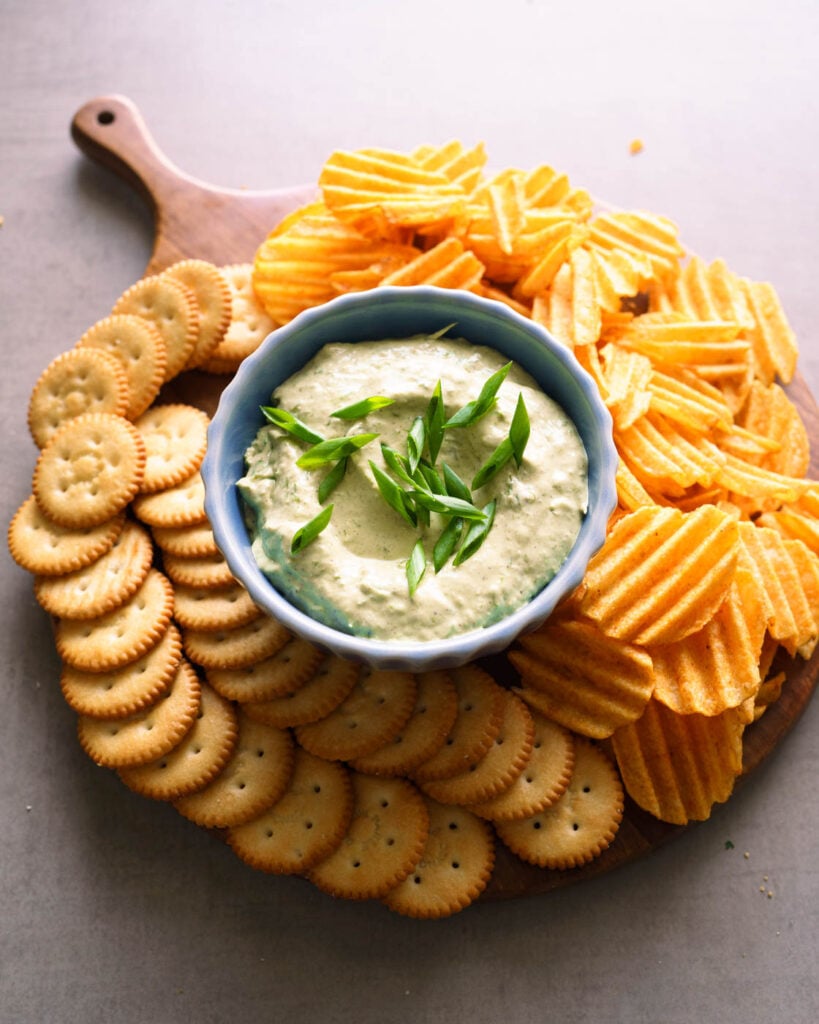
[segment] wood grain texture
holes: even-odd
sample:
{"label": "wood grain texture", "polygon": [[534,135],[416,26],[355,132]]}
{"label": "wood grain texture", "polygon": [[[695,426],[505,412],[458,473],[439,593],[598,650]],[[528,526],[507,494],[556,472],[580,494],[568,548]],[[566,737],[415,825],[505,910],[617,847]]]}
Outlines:
{"label": "wood grain texture", "polygon": [[[125,97],[109,96],[92,99],[75,114],[70,131],[80,150],[130,183],[149,203],[155,216],[155,243],[145,274],[156,272],[184,257],[199,257],[220,264],[251,261],[260,242],[282,217],[315,196],[314,185],[266,192],[223,189],[200,181],[175,167],[158,149],[135,105]],[[498,843],[496,868],[484,899],[519,897],[554,890],[603,874],[646,855],[689,828],[662,823],[627,800],[625,816],[614,844],[590,865],[569,871],[550,871],[524,864]],[[744,772],[736,785],[740,786],[777,747],[797,721],[811,698],[819,673],[819,651],[807,662],[781,655],[774,667],[784,669],[788,677],[781,696],[745,734],[743,749]],[[194,403],[212,413],[226,379],[189,372],[172,383],[173,398]],[[786,389],[801,413],[812,443],[811,477],[819,479],[819,411],[805,382],[799,377]],[[515,671],[504,656],[489,659],[487,667],[505,683],[516,681]]]}

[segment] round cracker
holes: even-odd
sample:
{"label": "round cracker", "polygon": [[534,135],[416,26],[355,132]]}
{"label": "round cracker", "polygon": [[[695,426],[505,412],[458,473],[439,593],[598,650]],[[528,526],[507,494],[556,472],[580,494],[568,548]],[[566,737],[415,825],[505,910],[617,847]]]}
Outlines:
{"label": "round cracker", "polygon": [[125,718],[103,719],[80,716],[78,720],[78,733],[80,744],[88,755],[98,764],[113,768],[128,767],[151,762],[174,748],[193,725],[199,705],[201,685],[193,667],[183,659],[178,666],[169,688],[155,703],[143,710]]}
{"label": "round cracker", "polygon": [[94,717],[111,719],[129,716],[154,703],[169,687],[182,658],[181,636],[175,625],[171,622],[156,644],[138,659],[120,668],[104,672],[85,672],[63,664],[60,680],[61,690],[66,701],[78,714]]}
{"label": "round cracker", "polygon": [[151,404],[157,396],[164,380],[167,366],[167,353],[165,341],[155,325],[139,316],[127,314],[108,317],[96,322],[79,340],[77,347],[99,349],[110,353],[118,359],[126,374],[129,392],[128,406],[125,415],[130,421],[138,418]]}
{"label": "round cracker", "polygon": [[404,671],[377,670],[365,665],[360,671],[356,683],[345,699],[331,712],[319,721],[297,727],[296,736],[303,747],[315,755],[331,759],[348,760],[371,753],[395,737],[406,723],[412,713],[417,696],[417,686],[414,674]]}
{"label": "round cracker", "polygon": [[443,918],[463,909],[472,903],[486,889],[494,864],[495,856],[493,836],[488,825],[464,808],[446,806],[431,800],[426,800],[430,823],[429,835],[421,857],[414,870],[382,899],[385,905],[402,915],[425,919]]}
{"label": "round cracker", "polygon": [[521,859],[541,867],[556,869],[567,869],[582,865],[598,856],[613,841],[623,815],[624,801],[623,789],[618,773],[608,757],[588,740],[575,737],[575,765],[569,785],[561,797],[543,811],[526,819],[495,823],[496,831],[503,842]]}
{"label": "round cracker", "polygon": [[150,527],[178,527],[198,525],[207,521],[207,516],[204,505],[204,484],[198,468],[193,474],[172,487],[154,493],[137,495],[132,502],[132,509],[136,517]]}
{"label": "round cracker", "polygon": [[[269,657],[238,669],[208,669],[207,675],[210,682],[223,696],[241,703],[265,701],[295,693],[315,672],[324,656],[320,650],[306,640],[287,634],[281,648]],[[257,720],[266,721],[262,714]],[[279,724],[272,720],[269,724]]]}
{"label": "round cracker", "polygon": [[153,557],[153,545],[148,531],[130,519],[111,548],[90,565],[62,576],[37,576],[34,589],[36,599],[47,612],[60,618],[89,619],[108,613],[128,600],[142,584],[151,566]]}
{"label": "round cracker", "polygon": [[151,569],[139,589],[127,602],[105,615],[87,621],[63,619],[58,621],[55,630],[56,647],[63,661],[75,668],[90,672],[106,672],[123,666],[140,658],[156,644],[170,623],[173,607],[173,589],[166,577],[156,569]]}
{"label": "round cracker", "polygon": [[152,526],[152,534],[155,542],[162,551],[179,557],[193,558],[216,555],[219,551],[210,523],[206,521],[198,524],[175,526]]}
{"label": "round cracker", "polygon": [[223,339],[214,351],[211,357],[201,364],[201,368],[208,372],[220,374],[232,374],[246,357],[256,350],[265,338],[275,329],[276,325],[265,312],[255,295],[252,282],[253,264],[244,263],[222,266],[220,270],[230,287],[232,307],[231,321]]}
{"label": "round cracker", "polygon": [[238,739],[233,753],[219,774],[203,789],[174,801],[174,805],[183,816],[204,827],[231,827],[250,821],[279,800],[289,785],[294,764],[294,744],[289,732],[254,722],[240,713],[238,720]]}
{"label": "round cracker", "polygon": [[175,263],[166,269],[162,276],[170,277],[188,287],[194,293],[199,313],[198,335],[193,349],[186,363],[185,369],[198,367],[212,355],[224,336],[231,321],[232,305],[231,291],[225,276],[214,264],[198,259],[186,259]]}
{"label": "round cracker", "polygon": [[172,278],[159,275],[150,275],[135,283],[122,294],[114,305],[111,315],[128,314],[136,315],[153,324],[159,331],[165,343],[167,357],[164,378],[167,382],[183,370],[195,347],[199,326],[199,313],[194,293],[186,286]]}
{"label": "round cracker", "polygon": [[429,830],[429,816],[425,800],[414,786],[406,780],[368,776],[354,772],[352,778],[354,805],[350,826],[337,849],[308,873],[308,877],[322,890],[332,895],[352,899],[377,899],[384,896],[410,874],[421,858]]}
{"label": "round cracker", "polygon": [[536,712],[531,712],[534,725],[534,735],[532,751],[527,764],[508,789],[492,799],[469,807],[472,812],[492,821],[508,821],[533,816],[554,803],[565,792],[571,778],[575,760],[573,735],[570,731]]}
{"label": "round cracker", "polygon": [[249,701],[244,706],[247,715],[259,721],[280,727],[293,727],[322,719],[333,711],[346,697],[354,687],[361,669],[359,665],[342,659],[334,655],[328,655],[318,666],[312,676],[284,696],[261,702]]}
{"label": "round cracker", "polygon": [[467,805],[490,799],[509,788],[524,768],[530,757],[533,746],[534,724],[528,708],[520,698],[504,690],[504,708],[501,726],[491,746],[479,761],[475,762],[463,773],[440,780],[431,780],[420,784],[424,793],[441,803],[460,805]]}
{"label": "round cracker", "polygon": [[458,713],[458,695],[450,675],[443,671],[431,671],[417,674],[417,699],[411,717],[396,737],[384,746],[370,754],[351,760],[351,766],[366,774],[395,776],[408,775],[414,768],[428,760],[446,741]]}
{"label": "round cracker", "polygon": [[74,529],[61,526],[55,523],[44,514],[34,495],[30,495],[21,505],[10,522],[7,538],[11,556],[18,565],[36,575],[60,575],[76,571],[94,562],[108,551],[124,528],[126,517],[124,511],[97,526]]}
{"label": "round cracker", "polygon": [[248,623],[228,630],[202,631],[183,629],[183,644],[189,657],[206,669],[230,668],[237,669],[265,659],[281,649],[283,644],[290,635],[284,626],[274,619],[266,615],[261,615]]}
{"label": "round cracker", "polygon": [[164,569],[173,582],[191,587],[220,588],[236,582],[223,555],[219,554],[194,558],[185,558],[164,552],[162,560]]}
{"label": "round cracker", "polygon": [[[191,630],[203,632],[237,628],[247,624],[260,616],[262,612],[241,584],[234,583],[228,587],[216,589],[193,588],[176,585],[174,595],[174,615],[177,622],[183,627]],[[285,632],[282,636],[283,647],[290,635]]]}
{"label": "round cracker", "polygon": [[172,487],[189,477],[200,467],[206,450],[209,419],[206,413],[196,407],[183,403],[173,403],[165,405],[155,405],[140,416],[135,425],[144,442],[146,459],[141,489],[142,493],[152,493]]}
{"label": "round cracker", "polygon": [[125,508],[141,487],[145,465],[145,448],[141,436],[131,423],[122,417],[99,413],[88,413],[65,423],[55,433],[40,454],[34,470],[33,489],[36,499],[48,518],[65,527],[78,528],[98,525],[105,522]]}
{"label": "round cracker", "polygon": [[219,696],[208,685],[203,685],[197,714],[192,726],[176,746],[152,762],[119,771],[120,778],[132,790],[152,799],[168,801],[178,799],[204,788],[221,772],[234,750],[238,735],[237,716],[233,705]]}
{"label": "round cracker", "polygon": [[501,727],[504,705],[505,692],[486,671],[474,664],[470,664],[449,671],[458,692],[458,712],[452,728],[445,742],[432,757],[413,771],[412,776],[419,782],[426,782],[460,774],[482,758],[490,748]]}
{"label": "round cracker", "polygon": [[39,448],[45,447],[55,432],[64,422],[90,412],[124,416],[129,407],[129,385],[124,369],[113,354],[95,348],[75,348],[57,355],[41,374],[32,391],[29,402],[27,420],[32,437]]}
{"label": "round cracker", "polygon": [[297,747],[292,778],[286,791],[278,801],[251,822],[229,829],[227,837],[228,843],[240,858],[255,869],[278,874],[303,874],[330,855],[340,844],[350,824],[353,808],[353,793],[348,770],[340,762],[329,762]]}

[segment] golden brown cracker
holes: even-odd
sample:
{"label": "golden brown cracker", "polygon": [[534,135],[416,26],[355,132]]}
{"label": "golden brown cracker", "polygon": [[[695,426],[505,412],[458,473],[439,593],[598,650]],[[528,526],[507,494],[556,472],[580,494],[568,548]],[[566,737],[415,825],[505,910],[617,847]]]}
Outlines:
{"label": "golden brown cracker", "polygon": [[524,702],[508,691],[504,691],[504,706],[501,726],[489,749],[480,760],[470,765],[465,772],[444,779],[427,781],[419,785],[425,794],[441,803],[460,805],[468,805],[491,799],[509,788],[523,770],[531,754],[534,736],[534,726],[532,717]]}
{"label": "golden brown cracker", "polygon": [[38,576],[35,581],[35,596],[40,605],[51,614],[60,618],[89,619],[108,613],[129,599],[143,583],[153,561],[153,546],[148,532],[133,520],[128,520],[123,530],[110,549],[96,561],[83,568],[61,576]]}
{"label": "golden brown cracker", "polygon": [[502,841],[521,859],[545,868],[562,869],[577,867],[593,859],[611,844],[618,830],[624,807],[623,789],[617,771],[606,755],[585,738],[577,738],[575,749],[576,758],[571,781],[562,796],[542,812],[524,819],[496,823],[496,830]]}
{"label": "golden brown cracker", "polygon": [[278,874],[303,874],[330,855],[338,846],[346,833],[352,817],[353,797],[349,771],[340,762],[329,762],[297,747],[292,777],[288,788],[278,801],[252,821],[230,829],[227,838],[230,845],[240,858],[256,869]]}
{"label": "golden brown cracker", "polygon": [[287,630],[276,620],[266,615],[261,615],[244,625],[232,628],[213,631],[183,629],[183,644],[189,657],[206,669],[232,668],[237,669],[253,664],[270,656],[281,649],[283,643],[289,636]]}
{"label": "golden brown cracker", "polygon": [[253,290],[252,264],[232,264],[220,267],[230,289],[232,309],[231,320],[224,337],[211,356],[201,364],[201,368],[208,372],[220,374],[232,374],[246,357],[256,350],[264,339],[276,326],[264,311]]}
{"label": "golden brown cracker", "polygon": [[204,485],[198,468],[193,474],[172,487],[154,493],[137,495],[132,502],[132,509],[135,516],[148,526],[171,528],[198,525],[207,521],[204,503]]}
{"label": "golden brown cracker", "polygon": [[168,627],[173,612],[173,592],[171,584],[161,572],[151,568],[140,588],[127,602],[112,611],[93,620],[58,620],[55,630],[55,639],[58,652],[63,661],[75,668],[90,672],[104,672],[121,667],[140,658],[155,645]]}
{"label": "golden brown cracker", "polygon": [[347,760],[363,756],[380,748],[398,733],[406,723],[413,710],[417,694],[417,685],[412,673],[399,671],[379,670],[364,665],[360,671],[355,685],[347,696],[337,707],[321,720],[297,727],[296,736],[303,747],[312,753],[330,759]]}
{"label": "golden brown cracker", "polygon": [[247,714],[256,720],[280,727],[294,727],[316,721],[331,713],[346,697],[354,687],[360,671],[360,666],[333,655],[329,655],[319,663],[311,676],[280,697],[258,702],[250,701],[244,705]]}
{"label": "golden brown cracker", "polygon": [[162,274],[180,282],[192,291],[195,297],[199,315],[197,339],[185,366],[188,370],[199,366],[210,357],[223,338],[231,321],[232,303],[230,287],[221,271],[213,264],[201,259],[186,259],[173,263]]}
{"label": "golden brown cracker", "polygon": [[[241,584],[234,583],[226,587],[214,589],[193,588],[177,585],[174,590],[174,617],[182,628],[205,632],[223,629],[228,630],[246,625],[261,615],[261,611]],[[282,636],[282,647],[288,638],[288,634]]]}
{"label": "golden brown cracker", "polygon": [[492,799],[470,806],[470,810],[482,817],[492,821],[509,821],[532,816],[554,803],[565,791],[571,778],[575,760],[573,736],[570,731],[533,711],[534,734],[532,750],[528,761],[511,786]]}
{"label": "golden brown cracker", "polygon": [[307,640],[286,634],[280,649],[264,659],[238,669],[207,669],[208,680],[223,696],[241,703],[267,701],[295,693],[314,673],[323,659],[323,653]]}
{"label": "golden brown cracker", "polygon": [[181,635],[175,625],[171,622],[156,644],[138,659],[119,668],[104,672],[85,672],[66,664],[62,668],[60,683],[65,701],[79,714],[100,718],[118,718],[130,715],[154,703],[169,687],[182,657]]}
{"label": "golden brown cracker", "polygon": [[220,588],[236,582],[225,559],[221,554],[191,558],[180,557],[167,553],[163,553],[162,560],[163,566],[168,575],[175,584],[201,588]]}
{"label": "golden brown cracker", "polygon": [[130,420],[136,419],[149,407],[156,397],[164,380],[167,367],[167,350],[165,341],[157,327],[149,321],[135,315],[124,314],[106,317],[92,325],[79,340],[77,347],[99,349],[110,353],[118,359],[126,374],[129,392],[128,406],[125,415]]}
{"label": "golden brown cracker", "polygon": [[57,430],[39,456],[34,470],[33,490],[38,503],[48,518],[64,527],[81,528],[104,523],[126,507],[142,485],[145,463],[145,448],[140,435],[130,423],[122,417],[99,413],[88,413],[65,423]]}
{"label": "golden brown cracker", "polygon": [[112,315],[129,314],[138,316],[154,325],[159,331],[165,343],[167,358],[165,370],[165,381],[170,380],[183,370],[194,349],[199,331],[199,313],[194,293],[187,286],[169,277],[151,275],[140,280],[129,288],[119,297],[112,310]]}
{"label": "golden brown cracker", "polygon": [[109,550],[123,529],[126,521],[124,511],[96,526],[76,529],[60,526],[48,518],[40,507],[34,495],[30,495],[20,506],[10,522],[7,535],[9,549],[12,557],[19,566],[36,575],[60,575],[76,571],[94,562]]}
{"label": "golden brown cracker", "polygon": [[27,420],[32,437],[39,448],[43,448],[64,422],[90,412],[124,416],[129,407],[129,388],[125,371],[115,356],[98,349],[88,348],[75,348],[59,354],[41,374],[30,395]]}
{"label": "golden brown cracker", "polygon": [[191,727],[176,746],[155,760],[145,764],[119,770],[120,778],[130,789],[152,799],[168,801],[178,799],[204,788],[224,767],[233,752],[238,736],[237,716],[233,705],[219,696],[208,685],[203,685],[196,717]]}
{"label": "golden brown cracker", "polygon": [[252,820],[279,800],[289,786],[294,762],[294,745],[289,732],[254,722],[240,713],[238,719],[238,739],[233,753],[221,771],[202,789],[174,801],[174,805],[182,815],[199,825],[210,828],[235,826]]}
{"label": "golden brown cracker", "polygon": [[495,857],[494,838],[488,825],[465,808],[446,806],[428,799],[427,806],[430,823],[429,834],[420,859],[413,871],[400,883],[383,897],[383,902],[392,910],[409,917],[428,919],[443,918],[467,907],[485,890],[493,869]]}
{"label": "golden brown cracker", "polygon": [[308,877],[322,890],[332,895],[354,899],[382,898],[410,873],[420,860],[429,830],[429,816],[425,801],[415,787],[406,780],[372,777],[353,772],[352,779],[354,802],[352,820],[346,833],[337,849],[308,873]]}
{"label": "golden brown cracker", "polygon": [[209,418],[204,411],[182,402],[163,405],[154,405],[139,417],[135,424],[144,442],[146,458],[141,489],[142,493],[153,493],[175,486],[191,476],[200,466],[206,450]]}
{"label": "golden brown cracker", "polygon": [[393,740],[370,754],[351,760],[352,767],[365,774],[397,776],[410,774],[414,768],[430,759],[446,740],[454,723],[458,710],[458,695],[450,675],[444,671],[428,671],[417,674],[417,698],[411,717]]}
{"label": "golden brown cracker", "polygon": [[445,742],[433,756],[414,770],[412,776],[420,783],[460,774],[482,758],[490,748],[501,727],[505,695],[504,691],[485,670],[474,664],[469,664],[449,671],[458,692],[458,712],[452,728]]}
{"label": "golden brown cracker", "polygon": [[152,534],[155,542],[162,552],[185,558],[193,558],[217,555],[219,551],[213,532],[208,521],[198,524],[175,526],[152,526]]}
{"label": "golden brown cracker", "polygon": [[174,748],[192,726],[199,706],[201,685],[193,667],[183,659],[179,664],[169,688],[154,704],[125,718],[105,719],[78,716],[78,734],[81,746],[96,763],[107,767],[120,768],[149,763]]}

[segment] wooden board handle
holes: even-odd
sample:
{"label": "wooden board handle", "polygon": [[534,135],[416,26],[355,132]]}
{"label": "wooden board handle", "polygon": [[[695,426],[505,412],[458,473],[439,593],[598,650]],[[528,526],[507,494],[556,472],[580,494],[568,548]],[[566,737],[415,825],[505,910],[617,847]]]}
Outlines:
{"label": "wooden board handle", "polygon": [[132,186],[147,200],[155,215],[155,244],[145,273],[155,273],[181,258],[197,257],[219,263],[249,261],[267,233],[289,212],[315,197],[315,185],[267,191],[220,188],[206,183],[183,172],[162,153],[152,137],[136,105],[125,96],[113,95],[94,98],[79,108],[72,121],[71,134],[78,147],[89,157],[112,171]]}

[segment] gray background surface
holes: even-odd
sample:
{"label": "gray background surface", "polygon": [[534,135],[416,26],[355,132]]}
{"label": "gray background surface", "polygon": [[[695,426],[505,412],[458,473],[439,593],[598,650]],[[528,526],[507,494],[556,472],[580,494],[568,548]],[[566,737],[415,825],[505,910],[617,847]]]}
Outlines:
{"label": "gray background surface", "polygon": [[[180,168],[215,184],[266,189],[312,181],[333,148],[371,145],[408,149],[423,141],[485,140],[493,166],[552,164],[617,206],[647,207],[675,218],[688,246],[749,276],[774,281],[801,341],[803,375],[819,390],[816,332],[819,219],[819,75],[815,53],[819,8],[812,0],[546,3],[541,0],[374,2],[220,2],[0,0],[0,269],[2,514],[6,523],[28,493],[35,452],[24,423],[29,391],[46,363],[76,340],[143,271],[153,244],[151,214],[124,184],[80,155],[67,135],[73,112],[94,95],[121,93],[136,101],[161,148]],[[819,704],[813,701],[792,733],[748,785],[704,823],[647,860],[555,895],[484,905],[431,926],[398,918],[376,905],[334,902],[303,882],[256,874],[170,808],[137,797],[87,758],[76,743],[74,714],[62,702],[49,624],[33,600],[30,579],[3,552],[0,603],[0,1023],[265,1021],[672,1022],[814,1022],[817,1018]],[[629,141],[643,138],[644,153],[630,157]]]}

